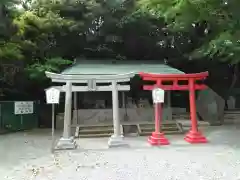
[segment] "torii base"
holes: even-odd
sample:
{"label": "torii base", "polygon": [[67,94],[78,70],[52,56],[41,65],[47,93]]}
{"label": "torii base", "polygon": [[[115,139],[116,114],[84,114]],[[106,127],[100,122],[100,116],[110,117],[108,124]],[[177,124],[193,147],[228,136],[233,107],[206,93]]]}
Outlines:
{"label": "torii base", "polygon": [[209,142],[208,141],[200,132],[197,132],[189,131],[186,135],[184,139],[186,141],[192,144],[205,143]]}
{"label": "torii base", "polygon": [[129,145],[124,141],[124,137],[123,136],[113,135],[109,138],[108,145],[109,148],[124,147],[129,147]]}
{"label": "torii base", "polygon": [[77,147],[77,145],[73,137],[67,138],[62,138],[64,137],[60,138],[55,148],[55,150],[69,150],[76,149]]}
{"label": "torii base", "polygon": [[148,138],[148,142],[152,145],[154,146],[163,145],[168,145],[170,144],[168,140],[164,135],[163,133],[159,133],[153,132],[151,136]]}

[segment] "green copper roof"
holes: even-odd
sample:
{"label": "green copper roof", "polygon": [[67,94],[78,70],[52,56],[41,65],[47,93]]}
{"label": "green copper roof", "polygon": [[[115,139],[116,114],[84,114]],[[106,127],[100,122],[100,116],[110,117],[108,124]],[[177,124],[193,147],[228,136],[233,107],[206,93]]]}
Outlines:
{"label": "green copper roof", "polygon": [[78,61],[70,67],[64,70],[61,74],[67,74],[71,75],[76,74],[74,75],[82,74],[103,75],[120,74],[124,74],[134,72],[137,74],[140,72],[152,73],[169,74],[183,74],[185,73],[181,71],[164,64],[160,64],[159,61],[140,61],[142,60],[134,61],[115,61],[114,63],[111,61],[90,60],[89,60],[85,61]]}

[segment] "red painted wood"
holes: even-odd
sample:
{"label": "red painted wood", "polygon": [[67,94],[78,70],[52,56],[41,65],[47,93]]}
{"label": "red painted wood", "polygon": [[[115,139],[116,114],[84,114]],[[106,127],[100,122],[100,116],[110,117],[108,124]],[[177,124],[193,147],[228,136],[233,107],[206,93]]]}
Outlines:
{"label": "red painted wood", "polygon": [[[158,85],[160,86],[154,85],[144,85],[143,88],[145,90],[152,90],[157,87],[158,87],[164,90],[177,90],[184,91],[189,90],[189,85],[176,85],[178,86],[171,85]],[[202,90],[207,88],[207,86],[203,84],[201,85],[196,84],[195,86],[196,90]]]}
{"label": "red painted wood", "polygon": [[153,132],[151,136],[148,138],[148,142],[152,145],[154,146],[163,145],[168,145],[170,144],[167,138],[165,137],[163,132],[161,132],[162,116],[162,103],[156,103],[155,106],[155,132]]}
{"label": "red painted wood", "polygon": [[[203,80],[208,76],[208,72],[202,72],[204,73],[188,74],[178,74],[180,75],[172,74],[158,74],[142,73],[138,74],[146,81],[154,81],[157,83],[154,85],[144,85],[143,88],[145,90],[152,90],[157,87],[158,87],[165,90],[189,90],[189,80],[192,79],[195,83],[195,90],[202,90],[207,88],[208,87],[204,84],[200,82],[201,83],[196,84],[196,81]],[[178,85],[179,81],[187,81],[188,83],[188,85]],[[172,82],[172,85],[166,85],[162,84],[165,82]]]}
{"label": "red painted wood", "polygon": [[196,78],[200,78],[200,79],[208,77],[209,73],[208,72],[204,72],[191,74],[157,74],[147,73],[141,72],[138,74],[142,77],[146,77],[145,78],[149,77],[150,78],[165,79],[180,79],[178,80],[183,79]]}
{"label": "red painted wood", "polygon": [[195,88],[194,79],[191,78],[189,81],[189,92],[190,108],[190,115],[192,122],[192,130],[193,132],[197,132],[197,126],[198,126],[197,124],[196,111],[195,92]]}
{"label": "red painted wood", "polygon": [[[165,90],[188,90],[189,92],[190,107],[191,125],[192,125],[191,129],[184,139],[188,142],[191,143],[206,143],[207,139],[198,131],[197,126],[196,109],[195,90],[202,90],[208,87],[202,82],[196,83],[196,81],[203,80],[207,78],[209,74],[208,72],[197,73],[193,74],[154,74],[141,72],[139,74],[142,79],[146,81],[155,81],[155,85],[144,85],[143,88],[145,90],[152,90],[157,87],[162,89]],[[167,144],[169,143],[164,136],[160,136],[161,133],[159,131],[157,132],[158,128],[157,127],[161,126],[161,122],[157,121],[155,118],[155,122],[156,132],[153,132],[151,137],[150,137],[148,141],[152,144],[158,145],[162,143],[157,143],[158,140],[161,139]],[[187,85],[179,85],[179,81],[187,81]],[[172,85],[164,85],[164,82],[171,82]],[[159,113],[157,108],[156,110],[155,108],[155,117]]]}

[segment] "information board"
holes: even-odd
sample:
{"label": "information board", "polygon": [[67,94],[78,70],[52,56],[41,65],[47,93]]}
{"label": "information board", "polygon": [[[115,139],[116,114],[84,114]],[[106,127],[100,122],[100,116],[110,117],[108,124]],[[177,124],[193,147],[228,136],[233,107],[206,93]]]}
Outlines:
{"label": "information board", "polygon": [[33,114],[34,110],[34,105],[33,101],[16,101],[14,104],[14,113],[17,114]]}
{"label": "information board", "polygon": [[47,104],[58,104],[59,102],[60,94],[60,90],[59,90],[55,88],[50,88],[46,90],[46,96]]}

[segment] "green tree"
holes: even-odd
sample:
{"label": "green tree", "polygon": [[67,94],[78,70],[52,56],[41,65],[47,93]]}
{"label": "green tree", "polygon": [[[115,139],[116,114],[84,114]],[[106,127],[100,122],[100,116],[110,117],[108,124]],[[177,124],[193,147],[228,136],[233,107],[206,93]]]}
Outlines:
{"label": "green tree", "polygon": [[[14,61],[18,69],[25,72],[26,76],[23,80],[17,82],[28,82],[26,87],[31,85],[39,88],[44,85],[46,79],[44,74],[45,70],[59,72],[64,67],[70,64],[76,57],[84,57],[88,59],[117,59],[121,60],[134,59],[164,59],[169,60],[182,58],[182,54],[191,51],[189,50],[192,43],[187,43],[195,38],[194,34],[189,36],[189,34],[171,32],[165,28],[165,24],[164,20],[145,12],[139,11],[136,7],[137,0],[129,0],[125,1],[117,0],[108,0],[104,1],[96,0],[54,0],[18,0],[17,6],[9,3],[6,7],[12,16],[5,17],[14,30],[11,34],[8,28],[6,33],[1,41],[2,45],[0,52],[1,61],[8,62]],[[29,77],[34,80],[29,83]]]}
{"label": "green tree", "polygon": [[[18,28],[18,35],[21,39],[21,50],[24,55],[25,59],[24,61],[27,72],[31,74],[28,75],[35,80],[44,80],[44,70],[55,71],[55,72],[60,71],[62,66],[70,64],[72,62],[62,58],[62,51],[57,51],[57,40],[56,33],[66,33],[65,29],[72,25],[73,25],[74,21],[66,20],[60,17],[57,12],[52,11],[49,8],[54,5],[49,3],[47,7],[46,4],[41,5],[39,1],[39,4],[31,4],[28,11],[24,11],[20,16],[15,18],[14,22]],[[33,1],[37,3],[38,1]],[[58,59],[58,61],[55,60]]]}
{"label": "green tree", "polygon": [[163,17],[166,21],[169,28],[174,31],[190,32],[194,29],[197,30],[201,30],[200,34],[202,38],[202,42],[198,48],[196,48],[193,54],[192,53],[193,57],[208,56],[212,58],[215,57],[219,57],[223,60],[227,60],[234,64],[239,62],[240,44],[239,38],[240,32],[240,26],[239,17],[240,13],[237,7],[240,5],[240,1],[236,0],[227,0],[223,1],[213,0],[205,0],[201,1],[195,0],[169,0],[171,1],[163,0],[141,0],[140,3],[142,9],[150,13],[154,16]]}
{"label": "green tree", "polygon": [[232,89],[235,85],[237,81],[239,66],[238,68],[240,52],[240,23],[239,18],[240,12],[238,8],[240,5],[240,1],[236,0],[221,0],[223,1],[215,0],[140,0],[139,3],[140,9],[150,14],[155,17],[164,18],[167,24],[167,28],[175,32],[185,32],[190,33],[194,32],[199,38],[200,40],[192,52],[186,55],[191,59],[206,58],[221,61],[229,62],[233,68],[233,74],[232,83],[229,90],[225,95],[226,99],[230,94]]}
{"label": "green tree", "polygon": [[17,30],[17,28],[12,21],[13,19],[14,9],[14,5],[16,2],[12,0],[7,1],[3,0],[4,1],[0,1],[0,88],[1,86],[0,93],[4,95],[4,91],[8,91],[11,90],[13,85],[15,81],[15,78],[20,69],[21,65],[20,65],[23,58],[22,51],[21,53],[20,46],[15,37]]}

